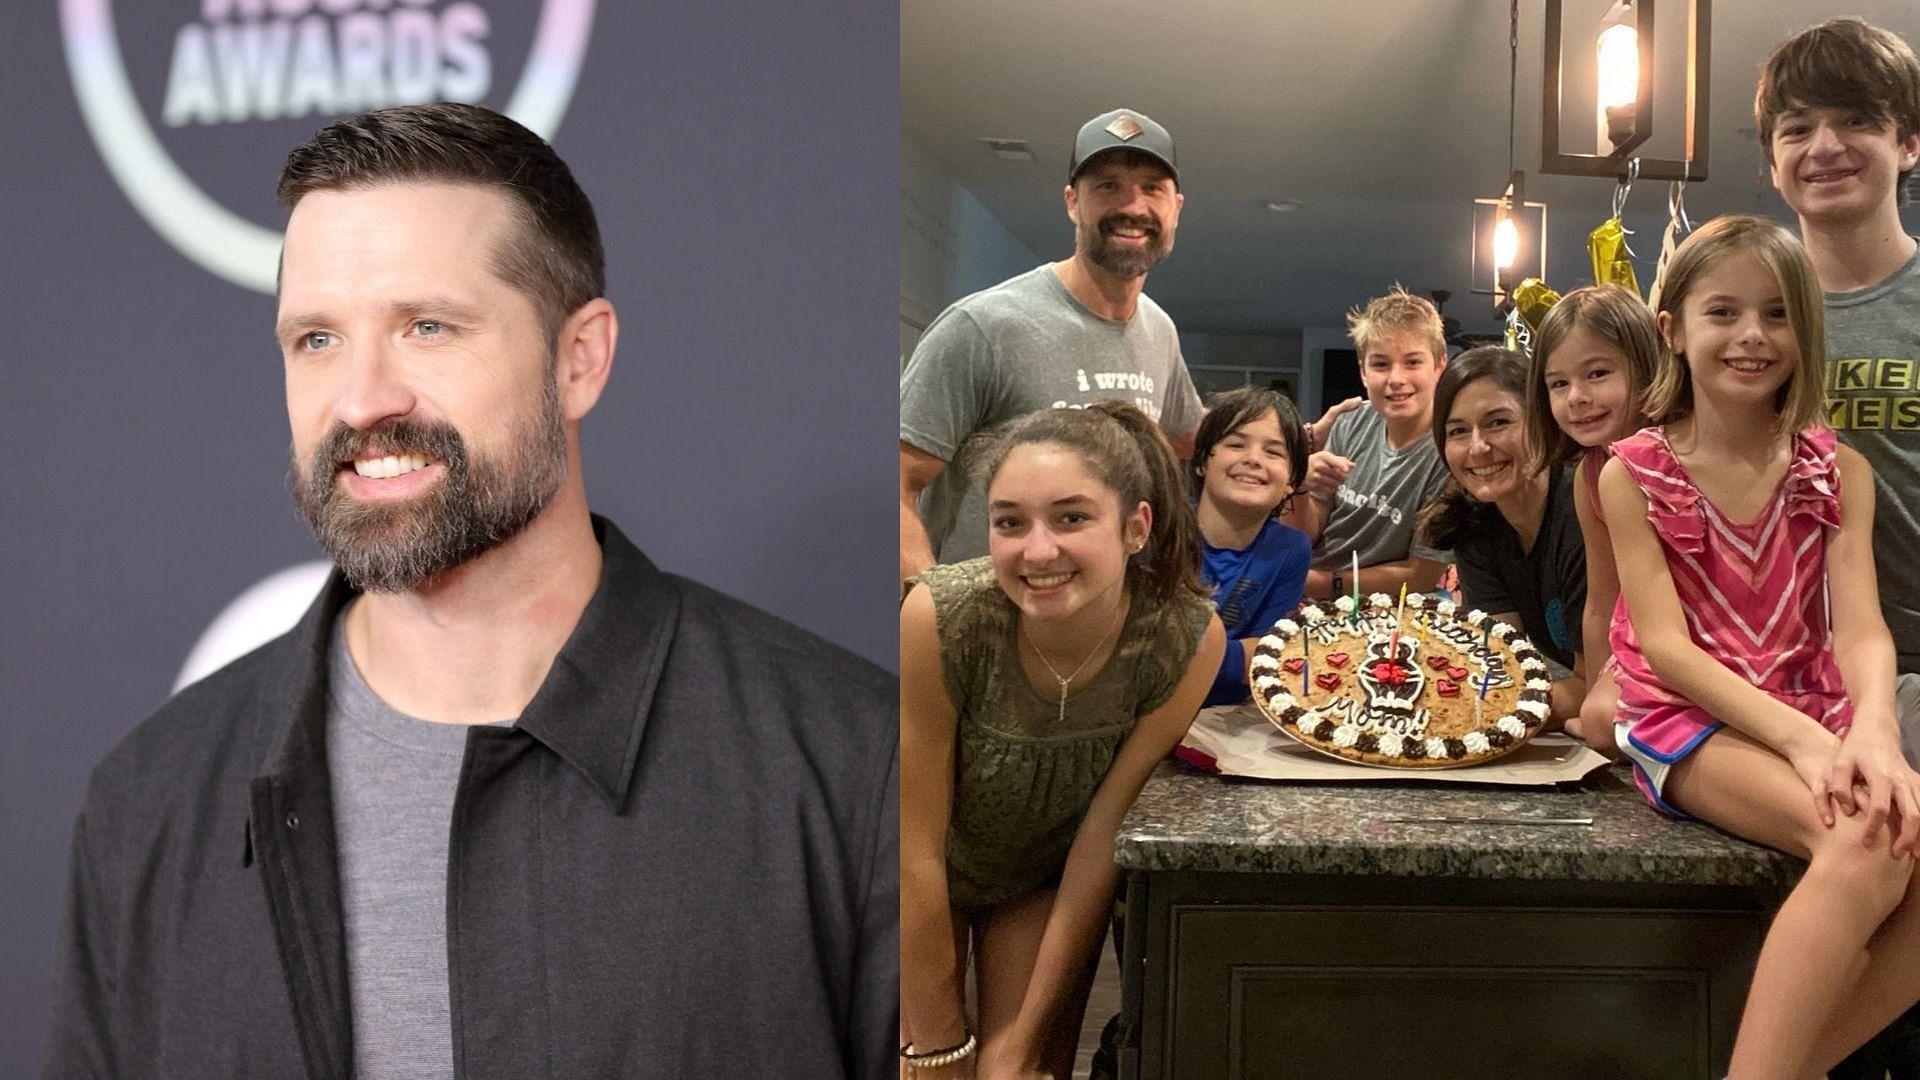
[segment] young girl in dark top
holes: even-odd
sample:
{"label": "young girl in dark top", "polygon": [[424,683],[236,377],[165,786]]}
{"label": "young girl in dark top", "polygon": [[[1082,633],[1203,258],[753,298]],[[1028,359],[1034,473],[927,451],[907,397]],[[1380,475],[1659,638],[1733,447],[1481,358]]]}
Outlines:
{"label": "young girl in dark top", "polygon": [[1612,721],[1618,693],[1611,666],[1608,630],[1620,593],[1610,536],[1598,505],[1597,484],[1610,445],[1645,426],[1641,402],[1660,354],[1654,318],[1637,294],[1614,284],[1573,289],[1547,313],[1535,338],[1528,387],[1527,424],[1538,470],[1558,470],[1574,462],[1573,495],[1587,560],[1587,582],[1581,632],[1589,689],[1577,717],[1570,718],[1567,727],[1607,756],[1616,756]]}
{"label": "young girl in dark top", "polygon": [[[901,1000],[904,1068],[919,1075],[1026,1078],[1071,1075],[1085,1002],[1117,879],[1112,846],[1119,822],[1153,768],[1182,738],[1219,668],[1225,637],[1198,576],[1198,535],[1177,459],[1154,422],[1129,404],[1104,402],[1083,410],[1047,410],[1017,420],[986,457],[990,556],[924,572],[901,611]],[[977,1020],[969,1027],[964,1005],[968,960],[976,974]]]}
{"label": "young girl in dark top", "polygon": [[1292,402],[1275,390],[1246,387],[1214,395],[1196,435],[1193,462],[1196,516],[1203,540],[1202,578],[1211,587],[1227,637],[1226,654],[1204,705],[1234,704],[1249,698],[1247,658],[1257,639],[1300,603],[1313,548],[1307,535],[1276,518],[1304,477],[1308,445],[1301,420]]}
{"label": "young girl in dark top", "polygon": [[1441,374],[1435,393],[1433,436],[1452,478],[1422,513],[1419,526],[1427,546],[1454,551],[1465,605],[1484,610],[1498,620],[1515,625],[1564,670],[1550,690],[1550,719],[1561,720],[1577,714],[1585,689],[1580,620],[1588,575],[1573,503],[1572,478],[1568,470],[1536,471],[1525,422],[1527,362],[1520,354],[1489,345],[1462,352]]}

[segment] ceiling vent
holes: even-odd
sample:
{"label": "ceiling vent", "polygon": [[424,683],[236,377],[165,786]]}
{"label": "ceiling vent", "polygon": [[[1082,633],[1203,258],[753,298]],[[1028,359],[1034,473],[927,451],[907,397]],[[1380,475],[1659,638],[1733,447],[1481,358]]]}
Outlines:
{"label": "ceiling vent", "polygon": [[1000,160],[1030,162],[1035,161],[1036,157],[1029,143],[1024,140],[981,137],[976,140],[985,146]]}

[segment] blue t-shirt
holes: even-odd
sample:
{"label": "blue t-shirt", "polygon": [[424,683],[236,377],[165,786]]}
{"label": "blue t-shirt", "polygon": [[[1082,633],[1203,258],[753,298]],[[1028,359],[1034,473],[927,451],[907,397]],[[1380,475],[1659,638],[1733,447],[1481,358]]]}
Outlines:
{"label": "blue t-shirt", "polygon": [[1217,548],[1203,540],[1203,577],[1215,590],[1214,600],[1227,635],[1226,650],[1217,677],[1204,703],[1208,706],[1240,703],[1250,697],[1242,639],[1262,635],[1277,621],[1294,611],[1301,601],[1313,547],[1306,534],[1277,520],[1269,520],[1246,549]]}

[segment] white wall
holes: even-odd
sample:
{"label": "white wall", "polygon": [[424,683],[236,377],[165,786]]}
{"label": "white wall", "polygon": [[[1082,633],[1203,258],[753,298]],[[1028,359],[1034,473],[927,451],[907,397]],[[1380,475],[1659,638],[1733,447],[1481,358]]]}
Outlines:
{"label": "white wall", "polygon": [[[910,328],[921,328],[951,302],[1048,261],[1015,238],[973,195],[954,181],[932,155],[904,136],[901,140],[901,310],[904,349]],[[1062,213],[1061,242],[1070,246],[1072,229]]]}

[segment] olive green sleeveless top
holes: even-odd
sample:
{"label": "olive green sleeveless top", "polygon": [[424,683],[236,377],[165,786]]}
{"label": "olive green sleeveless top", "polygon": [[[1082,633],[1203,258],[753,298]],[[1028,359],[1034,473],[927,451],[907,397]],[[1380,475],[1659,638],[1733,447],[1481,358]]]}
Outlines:
{"label": "olive green sleeveless top", "polygon": [[957,911],[979,911],[1057,883],[1075,834],[1098,787],[1137,720],[1165,703],[1185,674],[1205,631],[1214,606],[1204,597],[1186,595],[1158,605],[1136,595],[1111,657],[1091,679],[1070,692],[1062,724],[1058,695],[1035,691],[1021,667],[1016,609],[997,584],[987,557],[930,569],[922,575],[933,600],[946,688],[958,716],[954,795],[946,848],[950,905]]}

